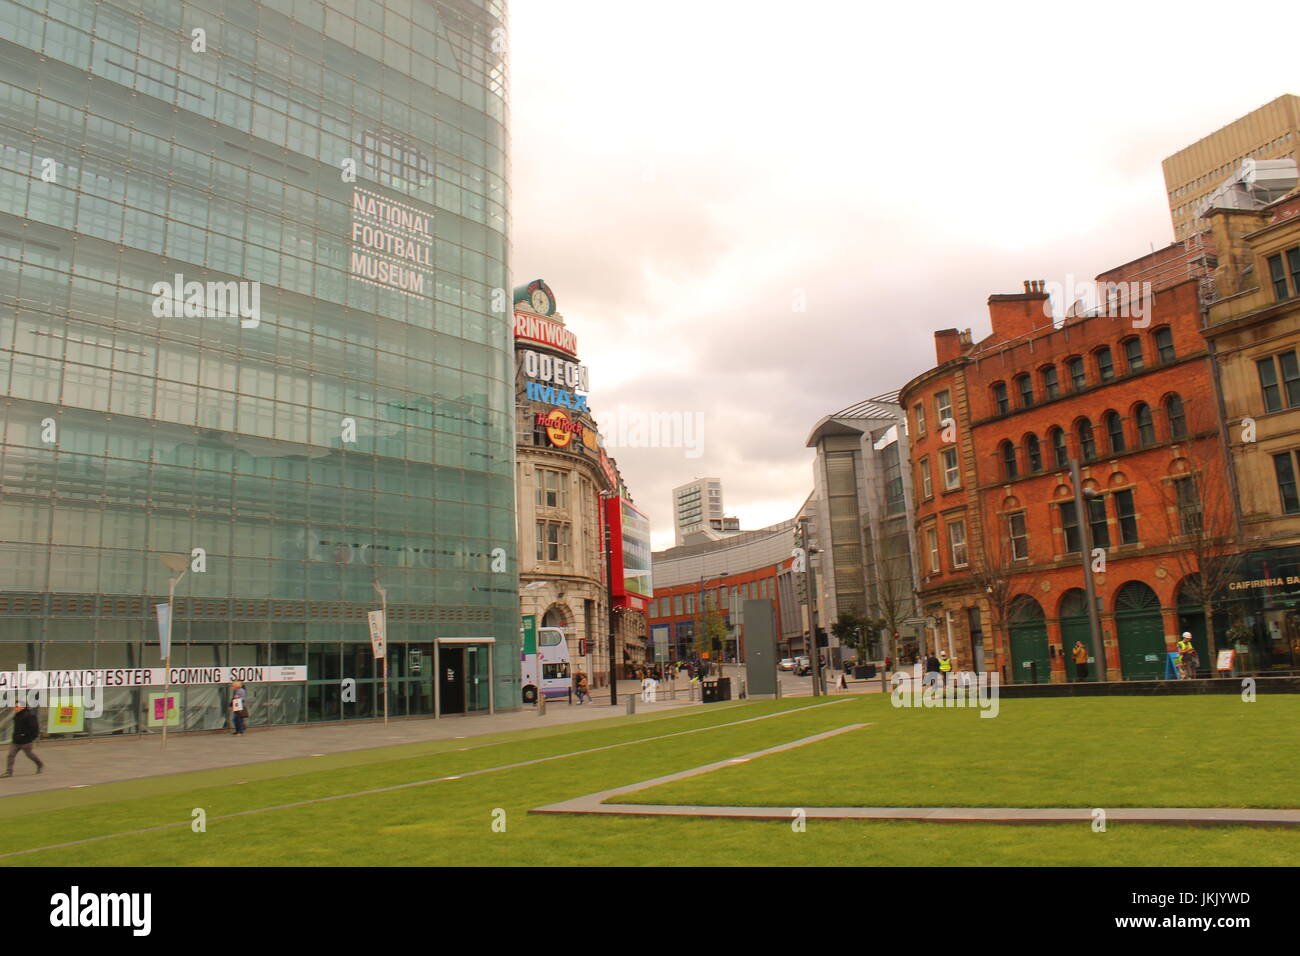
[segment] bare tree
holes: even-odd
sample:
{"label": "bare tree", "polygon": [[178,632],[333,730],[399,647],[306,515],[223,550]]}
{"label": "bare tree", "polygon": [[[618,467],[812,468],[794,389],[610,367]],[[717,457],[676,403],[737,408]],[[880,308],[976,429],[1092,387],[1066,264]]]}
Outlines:
{"label": "bare tree", "polygon": [[873,596],[874,612],[885,631],[886,654],[896,663],[898,659],[897,636],[904,622],[917,616],[915,593],[913,586],[912,559],[909,537],[904,526],[901,534],[882,535],[883,529],[878,524],[875,537],[879,559]]}
{"label": "bare tree", "polygon": [[1169,544],[1177,547],[1172,556],[1181,573],[1182,592],[1198,604],[1204,618],[1208,651],[1212,662],[1217,654],[1213,618],[1228,584],[1236,578],[1243,558],[1237,544],[1235,511],[1226,479],[1220,472],[1218,459],[1213,455],[1213,443],[1209,440],[1187,445],[1186,456],[1188,466],[1184,472],[1165,479],[1161,485]]}
{"label": "bare tree", "polygon": [[990,610],[990,624],[995,646],[1004,648],[1006,653],[1010,653],[1010,625],[1016,598],[1022,594],[1034,595],[1041,585],[1043,578],[1035,571],[1032,561],[1016,560],[1013,556],[1011,538],[1007,533],[989,534],[986,528],[978,555],[972,563],[970,573],[971,580],[983,593]]}

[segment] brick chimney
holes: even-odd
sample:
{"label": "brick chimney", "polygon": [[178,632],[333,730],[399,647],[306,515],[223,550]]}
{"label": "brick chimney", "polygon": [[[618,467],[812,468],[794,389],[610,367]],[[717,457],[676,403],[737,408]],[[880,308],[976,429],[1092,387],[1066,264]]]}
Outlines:
{"label": "brick chimney", "polygon": [[969,344],[968,329],[966,335],[956,329],[934,331],[936,355],[936,365],[941,365],[960,356],[963,352],[965,344]]}
{"label": "brick chimney", "polygon": [[988,302],[993,338],[1003,342],[1026,335],[1051,323],[1049,296],[1045,289],[1045,280],[1025,280],[1023,294],[996,294],[989,297]]}

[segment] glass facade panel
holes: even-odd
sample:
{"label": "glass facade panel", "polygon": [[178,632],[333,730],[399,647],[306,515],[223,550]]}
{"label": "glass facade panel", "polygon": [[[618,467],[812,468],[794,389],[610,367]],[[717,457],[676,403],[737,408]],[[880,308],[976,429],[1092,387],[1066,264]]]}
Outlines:
{"label": "glass facade panel", "polygon": [[[0,152],[0,293],[0,423],[4,495],[0,499],[0,591],[13,623],[0,634],[1,666],[88,667],[98,658],[160,667],[152,606],[167,599],[168,574],[157,555],[174,552],[196,560],[176,589],[173,665],[307,664],[307,685],[265,685],[254,699],[255,724],[381,714],[372,691],[365,612],[380,605],[372,581],[387,589],[390,645],[428,646],[437,637],[495,637],[498,682],[517,683],[518,639],[509,314],[490,310],[493,289],[508,289],[507,69],[492,40],[505,12],[495,0],[407,3],[241,2],[204,21],[209,53],[190,49],[194,4],[15,1],[0,16],[0,121],[25,131]],[[93,733],[145,729],[143,698],[131,691],[92,725]],[[190,687],[183,701],[187,729],[225,719],[221,695]],[[429,711],[430,664],[389,702],[412,713]],[[340,703],[340,678],[358,678],[357,701]],[[50,610],[56,600],[90,609],[79,620]],[[505,573],[491,569],[498,548],[507,556]]]}

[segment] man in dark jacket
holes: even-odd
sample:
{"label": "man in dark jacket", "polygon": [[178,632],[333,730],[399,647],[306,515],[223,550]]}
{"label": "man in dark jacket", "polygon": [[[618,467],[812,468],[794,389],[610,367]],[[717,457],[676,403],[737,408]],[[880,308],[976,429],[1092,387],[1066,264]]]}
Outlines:
{"label": "man in dark jacket", "polygon": [[36,714],[24,703],[20,702],[15,705],[12,744],[8,752],[5,777],[13,776],[14,763],[19,750],[23,751],[37,766],[36,774],[42,773],[44,763],[34,754],[33,745],[40,735],[39,721]]}
{"label": "man in dark jacket", "polygon": [[925,684],[928,686],[938,685],[942,679],[941,674],[940,662],[933,652],[927,653],[926,664]]}
{"label": "man in dark jacket", "polygon": [[4,773],[5,777],[13,777],[13,761],[18,755],[18,750],[22,750],[36,766],[36,774],[45,769],[45,765],[30,747],[40,735],[40,721],[36,717],[36,711],[25,704],[15,704],[14,708],[13,721],[13,745],[9,749],[9,760],[5,762]]}

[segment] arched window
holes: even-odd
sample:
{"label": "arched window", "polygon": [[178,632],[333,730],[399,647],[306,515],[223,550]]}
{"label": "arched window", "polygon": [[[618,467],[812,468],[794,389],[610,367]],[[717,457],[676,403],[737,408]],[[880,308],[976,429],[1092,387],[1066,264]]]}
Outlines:
{"label": "arched window", "polygon": [[1136,372],[1142,370],[1145,366],[1141,339],[1135,336],[1124,341],[1123,344],[1127,366],[1130,372]]}
{"label": "arched window", "polygon": [[1155,330],[1153,336],[1157,353],[1157,361],[1162,364],[1172,362],[1175,357],[1175,353],[1171,329],[1166,327]]}
{"label": "arched window", "polygon": [[1099,377],[1100,381],[1105,382],[1112,380],[1114,377],[1114,364],[1110,347],[1103,347],[1096,350],[1095,354]]}
{"label": "arched window", "polygon": [[1020,404],[1021,408],[1027,408],[1033,405],[1033,393],[1031,377],[1027,374],[1022,374],[1015,379],[1018,391]]}
{"label": "arched window", "polygon": [[1079,391],[1085,388],[1087,384],[1086,377],[1085,364],[1082,358],[1077,356],[1066,360],[1066,366],[1069,376],[1072,390]]}
{"label": "arched window", "polygon": [[1008,390],[1006,384],[1001,381],[993,385],[993,396],[997,414],[1006,414],[1009,410]]}
{"label": "arched window", "polygon": [[1069,455],[1064,430],[1059,427],[1053,427],[1049,432],[1049,440],[1053,454],[1054,465],[1058,468],[1068,467]]}
{"label": "arched window", "polygon": [[1047,365],[1040,370],[1040,374],[1042,382],[1043,392],[1045,396],[1048,400],[1057,398],[1060,394],[1060,389],[1057,368],[1053,365]]}
{"label": "arched window", "polygon": [[1176,393],[1168,397],[1165,402],[1165,407],[1171,439],[1181,439],[1187,437],[1187,428],[1182,400]]}
{"label": "arched window", "polygon": [[1138,431],[1139,447],[1145,447],[1155,444],[1157,439],[1155,431],[1152,411],[1147,403],[1140,403],[1135,409],[1135,417]]}
{"label": "arched window", "polygon": [[1104,420],[1107,433],[1110,451],[1115,454],[1126,450],[1122,418],[1115,411],[1106,412]]}
{"label": "arched window", "polygon": [[1042,471],[1042,458],[1039,440],[1036,435],[1031,433],[1025,437],[1025,443],[1028,469],[1030,473],[1037,473]]}
{"label": "arched window", "polygon": [[1093,428],[1089,420],[1085,418],[1080,421],[1077,426],[1077,436],[1079,444],[1082,461],[1090,461],[1096,458],[1096,448]]}
{"label": "arched window", "polygon": [[1004,477],[1008,479],[1014,479],[1018,477],[1018,471],[1015,447],[1010,441],[1004,441],[1000,446],[1000,453],[1003,467]]}

